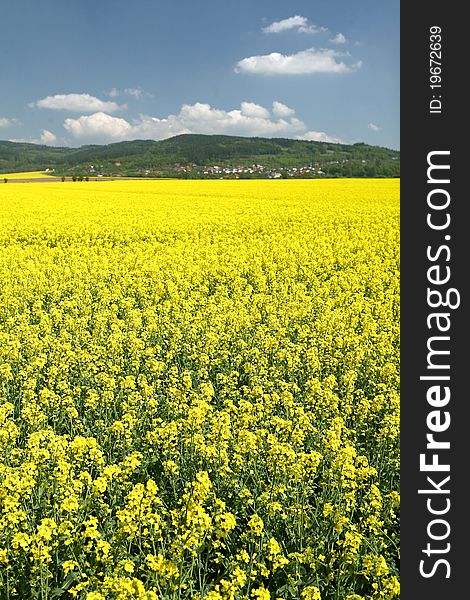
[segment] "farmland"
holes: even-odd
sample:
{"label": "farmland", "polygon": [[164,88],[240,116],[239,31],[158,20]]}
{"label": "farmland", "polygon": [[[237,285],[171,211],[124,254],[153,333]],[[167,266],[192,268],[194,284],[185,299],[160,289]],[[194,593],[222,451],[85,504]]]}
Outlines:
{"label": "farmland", "polygon": [[395,179],[227,181],[121,181],[77,183],[7,183],[0,190],[0,598],[155,600],[381,600],[399,598],[399,183]]}
{"label": "farmland", "polygon": [[41,179],[46,178],[52,176],[46,172],[36,171],[29,171],[27,172],[18,172],[1,174],[0,178],[12,179]]}

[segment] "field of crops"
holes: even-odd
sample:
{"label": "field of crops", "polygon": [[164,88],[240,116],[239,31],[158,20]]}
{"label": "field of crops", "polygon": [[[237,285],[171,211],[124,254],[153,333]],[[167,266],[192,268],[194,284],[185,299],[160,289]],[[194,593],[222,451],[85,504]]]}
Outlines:
{"label": "field of crops", "polygon": [[0,180],[7,178],[8,180],[13,179],[38,179],[50,177],[54,175],[48,172],[34,171],[27,172],[18,172],[12,173],[0,174]]}
{"label": "field of crops", "polygon": [[0,186],[0,599],[158,600],[359,600],[399,598],[399,180],[280,180],[274,181],[151,181],[9,184]]}

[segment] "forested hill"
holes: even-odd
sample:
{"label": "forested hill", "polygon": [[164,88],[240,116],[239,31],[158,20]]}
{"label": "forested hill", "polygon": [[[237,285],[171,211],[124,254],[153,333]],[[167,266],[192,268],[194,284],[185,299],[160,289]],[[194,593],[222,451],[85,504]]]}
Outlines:
{"label": "forested hill", "polygon": [[277,172],[277,176],[298,175],[309,176],[398,177],[400,170],[400,151],[359,143],[352,145],[278,138],[243,137],[219,135],[184,134],[160,141],[146,140],[127,141],[105,145],[87,145],[79,148],[53,147],[29,143],[0,141],[0,173],[51,169],[56,175],[89,174],[147,176],[214,177],[229,173],[250,177],[265,176],[269,173]]}

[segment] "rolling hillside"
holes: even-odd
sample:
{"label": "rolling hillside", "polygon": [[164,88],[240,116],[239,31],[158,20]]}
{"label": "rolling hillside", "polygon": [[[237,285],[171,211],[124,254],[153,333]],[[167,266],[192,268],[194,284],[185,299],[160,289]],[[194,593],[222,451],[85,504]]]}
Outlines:
{"label": "rolling hillside", "polygon": [[207,171],[215,166],[226,167],[263,166],[253,174],[276,170],[283,174],[294,174],[303,167],[312,166],[317,174],[335,177],[340,176],[373,177],[378,176],[399,177],[399,151],[360,143],[352,145],[297,140],[284,138],[253,138],[217,135],[184,134],[160,141],[146,140],[127,141],[105,145],[86,145],[79,148],[53,147],[35,144],[0,141],[0,173],[52,169],[58,175],[97,173],[119,175],[199,177],[204,176],[216,176],[218,172]]}

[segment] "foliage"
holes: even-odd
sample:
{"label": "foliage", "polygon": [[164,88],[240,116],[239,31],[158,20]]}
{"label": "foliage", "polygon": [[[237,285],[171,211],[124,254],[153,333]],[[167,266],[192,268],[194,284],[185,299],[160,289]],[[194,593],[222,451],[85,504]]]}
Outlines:
{"label": "foliage", "polygon": [[68,174],[84,175],[90,165],[106,173],[142,176],[146,170],[160,170],[162,175],[174,174],[175,165],[193,163],[197,165],[226,164],[250,165],[254,163],[261,163],[270,168],[298,167],[304,164],[318,163],[329,176],[364,177],[397,177],[399,173],[399,151],[359,143],[352,145],[307,141],[282,138],[249,138],[232,136],[184,134],[160,141],[142,140],[129,141],[100,146],[92,145],[75,148],[55,148],[24,143],[0,142],[0,172],[54,168],[57,175]]}

